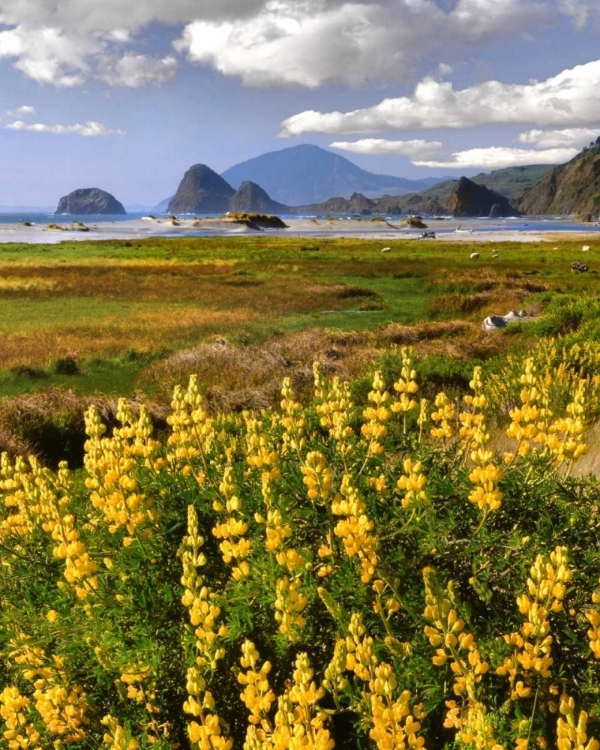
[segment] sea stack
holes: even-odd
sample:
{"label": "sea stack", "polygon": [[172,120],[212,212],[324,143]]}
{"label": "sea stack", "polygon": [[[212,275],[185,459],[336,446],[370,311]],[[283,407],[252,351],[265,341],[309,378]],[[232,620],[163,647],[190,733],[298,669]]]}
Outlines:
{"label": "sea stack", "polygon": [[512,206],[506,197],[472,181],[462,176],[445,202],[446,210],[456,217],[490,217],[494,218],[501,217],[519,216],[520,212]]}
{"label": "sea stack", "polygon": [[230,210],[230,203],[235,191],[224,179],[206,165],[198,164],[191,167],[185,174],[174,197],[169,201],[168,212],[176,214],[184,213],[203,214],[222,214]]}
{"label": "sea stack", "polygon": [[76,190],[65,196],[60,199],[55,215],[69,214],[82,215],[125,215],[126,211],[124,207],[114,196],[107,192],[98,188],[87,188]]}
{"label": "sea stack", "polygon": [[255,212],[267,214],[276,214],[287,213],[290,211],[289,207],[272,200],[265,190],[255,183],[250,181],[247,181],[242,183],[231,199],[229,210],[236,213],[243,212]]}

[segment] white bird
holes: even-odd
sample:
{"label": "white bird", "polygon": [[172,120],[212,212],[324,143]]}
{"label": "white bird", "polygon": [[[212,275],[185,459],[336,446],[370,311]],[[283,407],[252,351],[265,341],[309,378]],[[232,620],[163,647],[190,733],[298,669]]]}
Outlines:
{"label": "white bird", "polygon": [[386,247],[381,250],[382,253],[386,253],[391,251],[391,247]]}

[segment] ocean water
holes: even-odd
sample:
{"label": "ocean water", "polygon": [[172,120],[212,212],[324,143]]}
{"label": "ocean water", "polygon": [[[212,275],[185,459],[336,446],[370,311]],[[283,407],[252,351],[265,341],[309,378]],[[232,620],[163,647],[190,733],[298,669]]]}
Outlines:
{"label": "ocean water", "polygon": [[40,225],[44,226],[50,223],[66,224],[70,224],[76,221],[81,221],[87,225],[91,225],[101,223],[111,223],[122,221],[139,219],[146,214],[142,213],[130,213],[123,215],[56,215],[52,212],[44,213],[30,213],[26,212],[18,213],[0,213],[0,224],[16,224],[27,222],[36,225]]}
{"label": "ocean water", "polygon": [[[425,216],[424,220],[429,226],[428,231],[435,231],[438,237],[459,232],[467,239],[469,234],[495,233],[584,232],[588,234],[600,234],[600,225],[579,223],[568,217],[521,217],[501,219],[477,218],[463,219],[445,216],[444,221]],[[153,232],[148,222],[142,231],[129,226],[118,227],[122,222],[135,221],[149,215],[149,212],[132,212],[125,215],[57,215],[51,212],[26,212],[0,213],[0,225],[17,225],[26,221],[36,228],[35,237],[3,237],[0,241],[37,242],[49,241],[46,232],[41,240],[41,232],[49,223],[57,223],[67,227],[75,221],[81,221],[94,232],[102,234],[107,239],[113,234],[110,225],[114,224],[114,235],[118,238],[133,236],[152,236]],[[362,218],[362,231],[374,233],[399,231],[402,235],[420,235],[420,230],[398,226],[403,216],[378,217],[390,223],[370,223],[369,219],[374,217],[366,216]],[[335,233],[357,233],[356,216],[327,214],[329,215],[282,215],[281,219],[316,219],[320,222],[328,218],[336,218]],[[188,226],[172,233],[161,231],[161,236],[201,236],[216,234],[217,230],[204,228],[194,229]],[[315,226],[291,230],[289,234],[317,234],[323,227]],[[218,216],[197,214],[198,219]],[[194,215],[182,215],[181,219],[191,219]],[[169,214],[155,214],[156,218],[163,218]],[[84,240],[87,235],[81,235],[75,239]],[[50,241],[60,241],[57,236]],[[348,230],[344,225],[348,220]]]}

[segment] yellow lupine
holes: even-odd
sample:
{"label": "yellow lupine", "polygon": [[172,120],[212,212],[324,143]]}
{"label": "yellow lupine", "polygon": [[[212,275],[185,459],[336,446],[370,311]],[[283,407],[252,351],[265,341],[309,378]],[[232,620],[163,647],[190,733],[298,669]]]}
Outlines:
{"label": "yellow lupine", "polygon": [[361,578],[363,582],[368,583],[373,576],[378,562],[377,551],[377,537],[373,534],[374,524],[366,514],[366,508],[349,474],[344,474],[342,478],[339,492],[333,500],[331,508],[334,515],[343,517],[335,526],[334,534],[342,539],[345,551],[348,557],[356,557],[360,560],[362,572]]}
{"label": "yellow lupine", "polygon": [[386,424],[391,417],[392,412],[385,405],[390,396],[385,387],[380,371],[377,371],[374,376],[372,384],[372,389],[367,396],[368,400],[373,406],[368,407],[363,410],[363,416],[367,421],[361,426],[361,432],[366,441],[368,457],[382,454],[384,450],[383,444],[381,442],[386,436],[388,432]]}
{"label": "yellow lupine", "polygon": [[519,632],[503,636],[505,641],[514,651],[495,672],[509,678],[512,700],[530,696],[532,681],[537,675],[547,679],[551,677],[551,669],[554,661],[551,655],[553,639],[551,632],[550,614],[563,611],[563,600],[566,594],[566,585],[572,579],[573,571],[569,566],[567,547],[557,547],[548,558],[538,555],[530,570],[530,576],[527,581],[528,594],[523,594],[517,598],[519,610],[526,618]]}

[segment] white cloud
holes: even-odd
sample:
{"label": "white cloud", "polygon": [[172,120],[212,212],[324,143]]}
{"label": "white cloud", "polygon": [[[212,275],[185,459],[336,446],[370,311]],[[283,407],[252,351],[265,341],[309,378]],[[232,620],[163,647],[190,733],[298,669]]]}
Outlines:
{"label": "white cloud", "polygon": [[443,148],[443,144],[438,141],[427,141],[420,139],[416,139],[404,141],[397,141],[381,139],[362,139],[354,142],[346,142],[342,141],[330,143],[330,147],[356,153],[365,154],[370,154],[408,156],[412,159],[426,159],[432,157]]}
{"label": "white cloud", "polygon": [[87,56],[100,50],[99,40],[78,38],[74,35],[68,35],[56,28],[28,29],[20,25],[18,28],[0,31],[0,57],[15,58],[15,67],[39,83],[51,83],[58,86],[69,87],[82,83],[88,70]]}
{"label": "white cloud", "polygon": [[148,84],[159,85],[171,79],[177,74],[178,64],[174,56],[169,56],[162,58],[154,58],[138,54],[127,53],[118,59],[106,58],[101,61],[98,67],[98,76],[105,82],[111,85],[117,85],[135,88]]}
{"label": "white cloud", "polygon": [[310,132],[336,133],[336,134],[436,128],[466,128],[487,124],[517,124],[530,123],[543,126],[562,126],[571,127],[592,124],[600,121],[600,60],[566,70],[544,81],[533,81],[527,84],[508,84],[492,80],[461,90],[455,90],[450,82],[441,82],[428,77],[418,84],[412,96],[386,99],[374,106],[345,113],[306,111],[286,119],[282,124],[282,136],[290,136]]}
{"label": "white cloud", "polygon": [[[315,88],[333,80],[355,86],[370,80],[409,80],[416,60],[446,60],[446,64],[470,53],[472,46],[487,44],[501,36],[522,35],[568,18],[575,25],[583,26],[598,17],[597,0],[455,0],[445,3],[429,0],[0,0],[0,57],[5,57],[26,75],[39,82],[72,87],[95,75],[96,64],[108,57],[141,57],[137,51],[117,49],[134,43],[136,35],[151,24],[164,24],[175,30],[185,26],[176,47],[194,61],[210,65],[224,74],[239,76],[249,85],[292,84]],[[142,81],[140,70],[134,73],[113,74],[118,86],[125,81]],[[164,81],[165,73],[156,60],[146,82]],[[442,77],[448,73],[445,67],[438,72]]]}
{"label": "white cloud", "polygon": [[19,117],[35,115],[36,111],[35,107],[28,105],[24,105],[11,110],[8,110],[5,114],[5,116],[14,117]]}
{"label": "white cloud", "polygon": [[[445,11],[433,0],[352,0],[348,2],[325,2],[321,0],[268,0],[261,11],[251,18],[220,21],[201,19],[188,25],[177,45],[178,51],[186,51],[191,60],[211,65],[223,74],[240,76],[246,85],[293,84],[316,88],[328,82],[341,82],[353,86],[361,85],[370,79],[390,80],[407,80],[411,75],[415,59],[425,57],[434,50],[449,49],[455,53],[469,45],[483,43],[494,37],[546,23],[555,17],[554,5],[530,0],[459,0],[451,11]],[[441,71],[449,72],[447,64]]]}
{"label": "white cloud", "polygon": [[28,123],[18,120],[4,125],[5,128],[13,130],[64,135],[77,135],[85,137],[96,137],[116,135],[125,135],[125,131],[118,129],[112,129],[98,122],[90,121],[82,124],[64,125],[60,124]]}
{"label": "white cloud", "polygon": [[414,165],[435,168],[486,168],[490,169],[537,164],[561,164],[571,159],[578,153],[577,149],[562,148],[542,150],[538,151],[505,147],[492,147],[488,148],[476,148],[453,153],[449,159],[436,161],[418,160],[413,160]]}
{"label": "white cloud", "polygon": [[329,81],[342,81],[353,86],[359,86],[369,77],[387,78],[392,67],[401,76],[408,71],[401,52],[390,52],[390,28],[383,27],[377,18],[382,8],[376,3],[366,4],[350,3],[335,7],[319,7],[319,2],[282,3],[274,0],[254,19],[223,22],[198,21],[187,26],[181,39],[177,44],[177,50],[186,52],[192,61],[209,64],[223,74],[240,76],[246,85],[295,84],[313,89]]}
{"label": "white cloud", "polygon": [[580,148],[591,141],[595,141],[600,135],[600,127],[596,128],[569,128],[558,130],[543,130],[535,129],[525,132],[519,134],[516,139],[519,143],[532,145],[538,148],[556,148],[565,147]]}
{"label": "white cloud", "polygon": [[180,26],[199,17],[208,18],[222,18],[247,16],[254,13],[264,5],[264,0],[0,0],[0,23],[11,25],[25,25],[29,27],[57,27],[82,34],[93,33],[110,33],[116,29],[135,31],[154,22]]}

